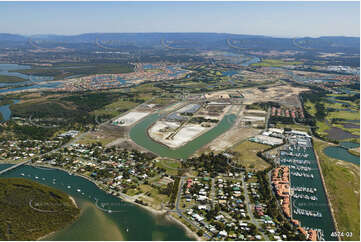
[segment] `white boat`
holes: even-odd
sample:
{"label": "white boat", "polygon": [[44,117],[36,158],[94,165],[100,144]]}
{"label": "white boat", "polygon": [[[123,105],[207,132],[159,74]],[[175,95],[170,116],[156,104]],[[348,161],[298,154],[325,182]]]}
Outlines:
{"label": "white boat", "polygon": [[35,179],[38,179],[40,177],[36,176],[35,175]]}
{"label": "white boat", "polygon": [[24,176],[24,173],[21,173],[21,176]]}
{"label": "white boat", "polygon": [[77,192],[81,192],[81,190],[79,189],[77,189]]}
{"label": "white boat", "polygon": [[68,185],[67,188],[70,189],[72,187]]}

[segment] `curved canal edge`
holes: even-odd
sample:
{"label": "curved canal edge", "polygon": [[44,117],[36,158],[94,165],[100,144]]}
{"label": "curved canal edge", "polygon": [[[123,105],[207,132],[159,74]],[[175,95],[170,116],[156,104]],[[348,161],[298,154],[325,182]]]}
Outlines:
{"label": "curved canal edge", "polygon": [[176,149],[171,149],[166,146],[155,141],[149,137],[148,132],[148,128],[152,125],[159,119],[160,115],[156,113],[147,116],[147,117],[133,127],[131,129],[129,135],[133,142],[142,147],[156,154],[161,157],[165,157],[179,159],[186,159],[199,149],[230,129],[234,124],[236,119],[236,115],[232,114],[228,114],[224,116],[222,120],[213,128],[202,134],[196,138],[182,146]]}

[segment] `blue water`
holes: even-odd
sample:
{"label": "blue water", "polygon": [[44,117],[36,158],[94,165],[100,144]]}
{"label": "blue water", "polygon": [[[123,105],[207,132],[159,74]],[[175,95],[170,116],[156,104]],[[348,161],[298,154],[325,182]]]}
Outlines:
{"label": "blue water", "polygon": [[245,67],[250,65],[253,64],[257,63],[261,61],[260,58],[256,57],[253,58],[241,64],[241,66],[244,66]]}
{"label": "blue water", "polygon": [[[324,234],[324,238],[329,241],[331,240],[335,240],[335,238],[331,236],[331,232],[335,231],[330,209],[327,200],[325,191],[323,186],[320,172],[318,168],[317,161],[312,147],[308,147],[304,149],[299,147],[294,146],[293,153],[303,154],[307,154],[310,156],[308,158],[302,157],[297,157],[297,160],[307,160],[311,162],[311,164],[307,165],[313,169],[307,173],[312,175],[313,173],[314,179],[296,176],[291,173],[291,183],[292,187],[304,186],[307,187],[313,187],[318,190],[313,194],[318,197],[318,200],[314,201],[301,198],[292,198],[292,208],[293,218],[299,220],[301,223],[302,227],[317,228],[322,230]],[[310,217],[298,214],[294,212],[297,208],[309,210],[322,213],[322,218],[316,217]],[[280,156],[280,161],[281,165],[291,165],[286,160],[292,161],[295,158],[282,153]],[[291,167],[290,172],[297,171]]]}
{"label": "blue water", "polygon": [[328,146],[330,147],[326,147],[323,151],[326,155],[332,158],[348,162],[351,162],[357,165],[361,164],[360,163],[360,157],[354,155],[348,152],[346,148],[339,146]]}
{"label": "blue water", "polygon": [[[11,112],[10,108],[11,104],[6,105],[0,106],[0,113],[2,114],[2,118],[4,119],[1,120],[2,122],[7,121],[9,120],[11,116]],[[13,104],[15,104],[19,102],[19,100],[13,100]]]}
{"label": "blue water", "polygon": [[[0,176],[3,177],[20,177],[29,179],[65,192],[73,197],[82,211],[82,213],[77,221],[52,235],[46,237],[45,240],[64,241],[94,241],[115,240],[119,240],[116,234],[103,234],[113,232],[113,230],[109,231],[105,229],[107,225],[116,225],[123,236],[124,240],[133,241],[150,241],[154,240],[171,241],[186,241],[191,239],[180,226],[167,220],[162,216],[154,216],[138,206],[125,202],[119,198],[106,193],[100,189],[93,183],[79,176],[74,175],[70,175],[66,172],[59,170],[23,165]],[[90,219],[95,218],[99,217],[90,216],[98,208],[103,208],[98,210],[105,219],[101,219],[96,221]],[[85,203],[93,203],[92,207],[86,209],[82,208]],[[0,171],[10,166],[9,164],[0,164]],[[113,213],[107,213],[105,209],[112,209]],[[81,192],[76,191],[81,188]]]}
{"label": "blue water", "polygon": [[[21,73],[15,72],[10,72],[8,71],[14,70],[18,70],[31,69],[31,67],[26,65],[10,64],[0,64],[0,75],[11,76],[13,76],[21,78],[28,80],[23,82],[9,83],[0,83],[0,88],[4,89],[0,89],[0,93],[5,93],[13,91],[25,90],[33,88],[40,88],[55,87],[59,85],[61,83],[55,83],[37,84],[40,82],[53,80],[53,77],[47,76],[40,76],[26,75]],[[35,84],[30,86],[29,85],[29,84]],[[26,85],[28,86],[23,86]]]}
{"label": "blue water", "polygon": [[[53,77],[47,76],[38,76],[28,75],[16,72],[10,72],[8,71],[19,70],[26,70],[31,69],[31,67],[26,65],[10,64],[0,64],[0,75],[11,76],[13,76],[25,79],[30,81],[33,82],[48,81],[53,79]],[[16,83],[0,83],[0,87],[10,86],[21,85],[28,83],[29,82],[18,82]]]}

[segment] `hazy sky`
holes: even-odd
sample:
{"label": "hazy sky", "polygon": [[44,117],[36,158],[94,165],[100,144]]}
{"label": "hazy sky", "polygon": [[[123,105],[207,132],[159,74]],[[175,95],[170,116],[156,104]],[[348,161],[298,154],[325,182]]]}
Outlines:
{"label": "hazy sky", "polygon": [[76,34],[94,32],[209,32],[282,36],[286,37],[321,36],[360,36],[360,2],[354,2],[0,2],[0,32],[4,33],[31,34]]}

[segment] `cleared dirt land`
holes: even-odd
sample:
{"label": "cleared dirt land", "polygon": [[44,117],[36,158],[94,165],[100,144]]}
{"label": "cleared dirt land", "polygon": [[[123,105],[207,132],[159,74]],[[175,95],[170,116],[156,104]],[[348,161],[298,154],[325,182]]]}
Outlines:
{"label": "cleared dirt land", "polygon": [[115,120],[118,126],[129,126],[133,124],[146,116],[151,112],[136,112],[132,111],[121,117]]}
{"label": "cleared dirt land", "polygon": [[241,121],[243,117],[244,107],[240,106],[233,106],[228,112],[233,114],[238,115],[237,119],[231,129],[224,133],[202,148],[196,153],[199,155],[204,152],[217,152],[215,153],[221,152],[248,138],[260,133],[262,130],[251,128],[246,128],[241,125]]}
{"label": "cleared dirt land", "polygon": [[266,102],[270,101],[277,102],[286,106],[293,106],[300,107],[300,103],[298,97],[299,93],[310,89],[304,88],[295,87],[287,86],[272,86],[274,87],[269,87],[265,89],[253,88],[242,89],[241,92],[244,97],[244,104],[251,104],[257,102]]}

